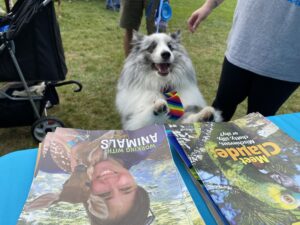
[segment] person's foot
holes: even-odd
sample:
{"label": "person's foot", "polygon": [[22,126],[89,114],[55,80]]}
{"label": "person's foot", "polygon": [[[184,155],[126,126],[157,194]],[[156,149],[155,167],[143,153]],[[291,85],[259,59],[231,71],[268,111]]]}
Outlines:
{"label": "person's foot", "polygon": [[113,10],[114,8],[112,6],[108,5],[106,5],[106,9],[109,10]]}
{"label": "person's foot", "polygon": [[118,4],[113,6],[107,5],[106,4],[106,9],[109,10],[115,11],[119,12],[120,8],[120,5]]}

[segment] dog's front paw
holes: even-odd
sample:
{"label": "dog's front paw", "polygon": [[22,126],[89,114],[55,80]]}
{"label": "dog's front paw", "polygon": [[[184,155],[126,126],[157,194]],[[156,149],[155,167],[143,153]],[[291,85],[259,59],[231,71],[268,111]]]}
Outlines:
{"label": "dog's front paw", "polygon": [[153,114],[156,116],[163,114],[165,114],[169,113],[169,109],[166,101],[162,99],[159,99],[154,102],[154,107]]}
{"label": "dog's front paw", "polygon": [[198,114],[198,119],[197,117],[198,122],[221,122],[223,120],[221,114],[221,112],[210,106],[205,106]]}
{"label": "dog's front paw", "polygon": [[203,108],[198,114],[197,122],[210,122],[215,121],[215,110],[214,108],[210,106],[207,106]]}
{"label": "dog's front paw", "polygon": [[222,121],[222,118],[219,111],[216,111],[213,107],[209,106],[205,106],[200,112],[193,114],[189,115],[188,117],[183,120],[183,123],[187,123],[202,122],[218,122]]}

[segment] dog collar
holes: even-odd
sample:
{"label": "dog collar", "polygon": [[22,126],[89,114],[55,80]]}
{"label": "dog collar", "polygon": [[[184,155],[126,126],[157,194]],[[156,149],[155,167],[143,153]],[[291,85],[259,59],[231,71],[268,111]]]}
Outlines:
{"label": "dog collar", "polygon": [[170,122],[171,121],[175,121],[179,119],[179,118],[183,116],[184,112],[184,110],[183,105],[179,96],[177,92],[175,91],[169,91],[171,92],[167,92],[163,93],[166,99],[169,110],[170,110],[168,114]]}

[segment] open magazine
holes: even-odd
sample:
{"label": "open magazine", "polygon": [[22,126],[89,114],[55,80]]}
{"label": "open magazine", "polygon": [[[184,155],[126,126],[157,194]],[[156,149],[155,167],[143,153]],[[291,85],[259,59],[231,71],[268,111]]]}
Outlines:
{"label": "open magazine", "polygon": [[211,201],[224,219],[224,223],[249,225],[256,224],[299,224],[300,218],[300,143],[291,138],[280,130],[276,125],[259,114],[253,113],[234,121],[226,123],[200,123],[185,125],[172,125],[168,127],[176,138],[171,140],[179,153],[186,156],[185,163],[197,172],[196,178],[202,183],[201,187],[207,194],[207,200]]}
{"label": "open magazine", "polygon": [[173,162],[164,126],[154,125],[134,131],[111,130],[103,131],[92,131],[62,128],[57,128],[54,133],[49,133],[39,147],[39,155],[37,161],[34,179],[25,205],[19,219],[18,224],[105,224],[110,225],[114,224],[125,225],[166,224],[199,225],[204,223]]}

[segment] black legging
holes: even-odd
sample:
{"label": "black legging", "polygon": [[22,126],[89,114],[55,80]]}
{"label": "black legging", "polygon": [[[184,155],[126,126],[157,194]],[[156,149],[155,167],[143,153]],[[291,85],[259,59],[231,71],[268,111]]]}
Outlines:
{"label": "black legging", "polygon": [[216,97],[213,103],[213,107],[222,111],[222,115],[225,122],[231,119],[238,105],[248,96],[248,109],[247,113],[258,112],[265,116],[270,116],[275,114],[280,107],[298,87],[299,83],[290,82],[274,79],[259,75],[231,64],[225,57],[218,89]]}

